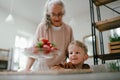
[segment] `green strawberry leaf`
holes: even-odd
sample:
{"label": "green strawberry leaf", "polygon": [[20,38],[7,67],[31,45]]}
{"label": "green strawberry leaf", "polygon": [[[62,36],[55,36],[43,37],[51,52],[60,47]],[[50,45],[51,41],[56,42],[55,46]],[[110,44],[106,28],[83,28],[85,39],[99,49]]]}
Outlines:
{"label": "green strawberry leaf", "polygon": [[43,44],[43,42],[38,42],[37,45],[38,48],[42,48]]}
{"label": "green strawberry leaf", "polygon": [[53,43],[51,43],[53,47],[57,46]]}

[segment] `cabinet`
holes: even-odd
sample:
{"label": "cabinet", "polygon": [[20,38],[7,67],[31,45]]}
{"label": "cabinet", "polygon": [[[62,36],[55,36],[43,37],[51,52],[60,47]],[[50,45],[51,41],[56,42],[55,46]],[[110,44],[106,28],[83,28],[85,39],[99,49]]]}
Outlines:
{"label": "cabinet", "polygon": [[[103,34],[102,32],[107,30],[114,29],[120,27],[120,16],[114,17],[110,19],[105,20],[101,20],[101,18],[100,7],[103,6],[115,12],[119,15],[120,15],[120,12],[119,12],[112,8],[106,5],[107,4],[117,1],[119,0],[89,0],[90,5],[90,9],[91,25],[92,37],[93,49],[94,65],[97,65],[98,63],[98,59],[99,57],[102,61],[102,64],[106,63],[105,62],[105,60],[120,59],[120,53],[113,54],[107,53],[109,54],[105,54],[104,47],[103,38]],[[96,39],[96,31],[97,29],[99,33],[100,45],[100,53],[102,54],[97,54]],[[97,21],[95,21],[95,13],[94,11],[96,7],[97,19]]]}
{"label": "cabinet", "polygon": [[0,47],[0,70],[7,70],[8,69],[10,60],[9,59],[9,54],[10,50],[8,49],[1,49]]}

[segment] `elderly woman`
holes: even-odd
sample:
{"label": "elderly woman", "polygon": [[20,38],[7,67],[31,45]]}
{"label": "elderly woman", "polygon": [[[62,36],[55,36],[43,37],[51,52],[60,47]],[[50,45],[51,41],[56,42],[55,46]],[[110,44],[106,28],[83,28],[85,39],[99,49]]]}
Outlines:
{"label": "elderly woman", "polygon": [[[49,40],[50,42],[54,42],[56,44],[57,48],[61,50],[62,52],[60,56],[57,56],[53,58],[46,61],[48,66],[51,67],[52,65],[56,65],[62,63],[64,63],[66,58],[67,53],[67,49],[68,45],[73,39],[73,35],[72,28],[68,25],[62,21],[63,17],[65,13],[64,3],[60,0],[48,0],[45,6],[45,13],[44,17],[42,21],[38,26],[37,30],[36,31],[34,42],[34,44],[36,44],[40,38],[45,38]],[[30,69],[33,64],[35,60],[35,59],[31,57],[30,56],[27,64],[26,69],[26,70],[30,70]]]}

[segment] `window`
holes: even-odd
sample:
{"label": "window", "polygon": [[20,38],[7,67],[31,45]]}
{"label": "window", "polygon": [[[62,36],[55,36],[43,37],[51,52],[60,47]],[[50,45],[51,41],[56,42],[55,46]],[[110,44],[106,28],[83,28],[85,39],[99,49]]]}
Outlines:
{"label": "window", "polygon": [[[116,29],[111,30],[111,36],[114,37],[114,34],[118,34],[116,35],[120,36],[120,28],[116,28]],[[120,12],[120,6],[117,6],[113,8],[115,10],[119,12]],[[113,17],[118,16],[120,15],[118,14],[113,11]]]}
{"label": "window", "polygon": [[[93,48],[92,35],[88,35],[84,37],[83,40],[84,44],[87,46],[88,50],[88,54],[91,58],[93,55]],[[98,52],[98,40],[96,36],[96,42],[97,46],[96,44],[97,48],[97,54]],[[94,36],[93,35],[93,37],[94,37]],[[94,41],[95,41],[95,40],[94,39]]]}
{"label": "window", "polygon": [[30,46],[32,42],[31,41],[29,38],[23,36],[17,35],[15,39],[15,45],[13,57],[13,65],[12,69],[15,70],[19,71],[17,70],[23,70],[25,68],[27,60],[27,56],[24,55],[24,48],[26,48]]}
{"label": "window", "polygon": [[111,30],[111,37],[114,37],[114,34],[118,34],[116,35],[120,36],[120,28],[116,28],[116,29]]}

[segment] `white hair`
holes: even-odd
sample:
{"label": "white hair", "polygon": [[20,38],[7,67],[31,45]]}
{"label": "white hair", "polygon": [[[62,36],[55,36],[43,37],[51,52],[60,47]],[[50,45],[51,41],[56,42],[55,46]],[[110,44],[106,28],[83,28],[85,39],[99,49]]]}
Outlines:
{"label": "white hair", "polygon": [[65,14],[65,10],[63,1],[61,0],[48,0],[45,5],[44,14],[44,16],[43,20],[46,24],[47,26],[51,26],[50,12],[50,11],[52,8],[51,9],[52,5],[59,5],[63,7],[63,14]]}
{"label": "white hair", "polygon": [[63,13],[65,13],[64,4],[62,0],[48,0],[45,6],[45,10],[46,14],[50,14],[49,13],[51,10],[52,5],[58,5],[62,6],[63,9]]}

